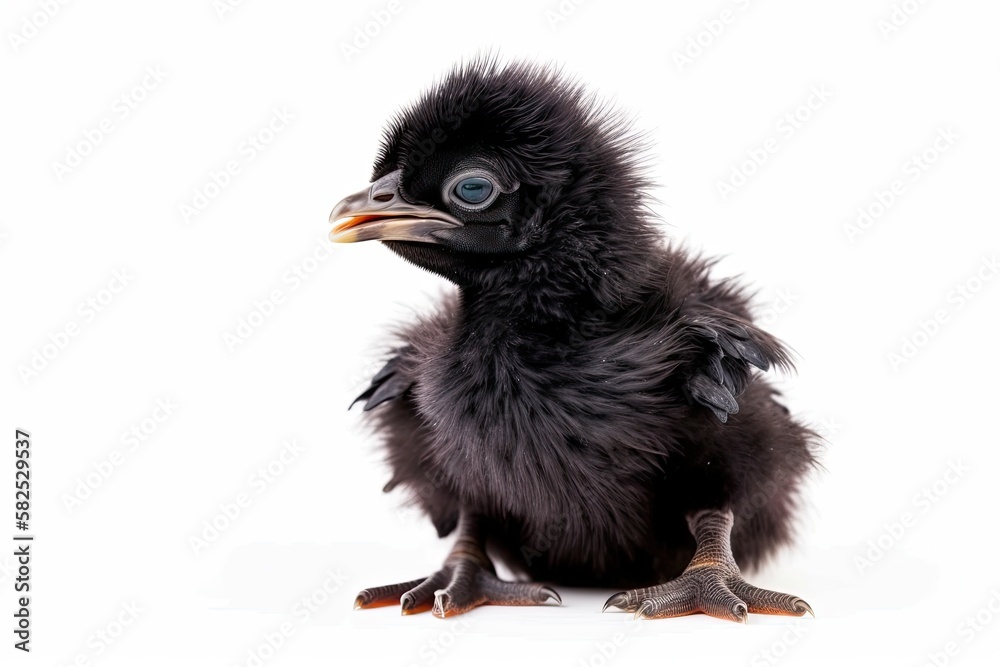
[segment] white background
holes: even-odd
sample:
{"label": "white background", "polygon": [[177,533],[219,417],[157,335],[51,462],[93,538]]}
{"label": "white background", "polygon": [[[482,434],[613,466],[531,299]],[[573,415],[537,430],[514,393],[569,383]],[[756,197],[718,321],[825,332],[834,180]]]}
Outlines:
{"label": "white background", "polygon": [[[268,664],[460,665],[523,661],[533,664],[844,664],[978,664],[998,651],[1000,580],[995,569],[997,324],[1000,281],[989,263],[1000,250],[996,200],[1000,5],[984,1],[904,3],[910,14],[895,14],[893,1],[648,3],[627,0],[551,3],[406,0],[356,53],[344,49],[387,3],[246,2],[220,15],[219,3],[70,2],[46,18],[39,1],[6,1],[2,17],[2,198],[0,202],[0,431],[4,439],[0,628],[3,664],[226,665]],[[507,57],[557,62],[628,111],[653,140],[659,214],[666,234],[723,259],[718,275],[742,274],[759,293],[763,322],[799,354],[798,375],[780,380],[794,409],[826,434],[825,471],[809,482],[796,545],[750,580],[807,598],[819,618],[752,617],[746,627],[702,616],[643,622],[599,610],[610,591],[563,590],[563,608],[481,608],[456,620],[351,609],[358,589],[430,574],[448,550],[426,521],[380,490],[387,477],[376,442],[345,407],[379,365],[387,327],[424,308],[448,286],[372,244],[332,247],[324,241],[331,205],[366,184],[383,123],[455,62],[489,48]],[[13,644],[13,456],[15,427],[33,437],[33,652],[24,656]],[[244,492],[252,502],[197,554],[190,541]],[[226,339],[276,289],[283,302],[233,350]],[[231,160],[240,170],[195,216],[181,213]],[[900,194],[860,235],[848,236],[861,207],[874,209],[896,179]],[[266,133],[276,109],[294,117],[249,159],[248,136]],[[266,485],[256,475],[293,440],[301,451]],[[755,172],[726,199],[718,191],[737,168]],[[761,167],[741,164],[773,138],[776,148]],[[275,653],[265,643],[285,622],[292,632]],[[312,594],[324,602],[305,618],[297,601]],[[68,173],[57,167],[71,151],[88,152]],[[85,144],[105,118],[112,127],[93,148]],[[146,429],[142,442],[124,439],[132,428]],[[920,346],[900,365],[905,340]],[[786,115],[799,113],[798,129],[788,133]],[[312,270],[296,284],[293,267]],[[156,413],[158,399],[177,406]]]}

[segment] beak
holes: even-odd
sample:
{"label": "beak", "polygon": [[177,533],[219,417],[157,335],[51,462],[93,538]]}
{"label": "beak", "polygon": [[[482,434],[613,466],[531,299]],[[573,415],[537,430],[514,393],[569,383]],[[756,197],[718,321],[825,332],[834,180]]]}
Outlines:
{"label": "beak", "polygon": [[330,221],[334,226],[328,238],[333,242],[346,243],[374,240],[386,240],[440,243],[434,236],[434,232],[462,226],[462,222],[456,218],[430,206],[410,204],[403,199],[400,190],[401,169],[383,177],[367,188],[344,199],[335,206],[330,215]]}

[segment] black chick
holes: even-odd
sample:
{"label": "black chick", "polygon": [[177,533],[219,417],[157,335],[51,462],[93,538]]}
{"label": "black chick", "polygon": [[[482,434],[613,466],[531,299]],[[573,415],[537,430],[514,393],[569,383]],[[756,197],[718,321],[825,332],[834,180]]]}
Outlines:
{"label": "black chick", "polygon": [[555,590],[542,584],[500,581],[491,558],[536,582],[629,588],[604,605],[654,618],[701,612],[745,622],[748,612],[800,615],[812,609],[798,597],[756,588],[743,580],[738,567],[754,567],[788,540],[798,484],[814,463],[813,434],[776,401],[776,393],[754,370],[789,366],[789,355],[778,341],[752,324],[746,295],[738,285],[709,278],[710,263],[664,244],[646,213],[640,147],[624,121],[555,70],[527,64],[502,65],[489,58],[458,67],[394,119],[385,134],[370,186],[337,204],[331,215],[334,242],[379,240],[404,259],[447,278],[459,288],[436,312],[403,329],[398,350],[359,398],[386,446],[393,477],[386,487],[407,486],[442,536],[457,532],[457,543],[439,572],[412,581],[362,590],[356,601],[360,608],[400,603],[404,613],[427,610],[442,618],[484,604],[527,605],[560,600]]}

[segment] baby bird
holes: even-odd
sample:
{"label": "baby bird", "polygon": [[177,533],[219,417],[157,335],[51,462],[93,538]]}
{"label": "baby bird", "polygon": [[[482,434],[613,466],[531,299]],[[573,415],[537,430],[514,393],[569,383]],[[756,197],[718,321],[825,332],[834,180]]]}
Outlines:
{"label": "baby bird", "polygon": [[[642,148],[626,121],[553,68],[524,63],[503,64],[489,57],[458,66],[394,119],[386,130],[369,185],[337,204],[330,216],[335,242],[377,240],[406,260],[445,278],[457,287],[435,310],[402,330],[395,353],[360,397],[367,417],[384,442],[393,476],[385,488],[406,487],[442,537],[455,533],[455,545],[439,571],[403,583],[367,588],[356,597],[360,608],[399,604],[404,614],[428,610],[443,618],[483,605],[533,605],[561,601],[553,585],[622,588],[604,605],[651,619],[701,612],[744,623],[749,613],[800,615],[813,610],[799,597],[754,587],[741,576],[789,541],[799,482],[815,464],[815,434],[792,417],[758,371],[791,366],[783,344],[752,323],[748,299],[738,284],[709,277],[710,263],[665,242],[647,213]],[[519,582],[498,579],[493,563],[501,562],[520,576]]]}

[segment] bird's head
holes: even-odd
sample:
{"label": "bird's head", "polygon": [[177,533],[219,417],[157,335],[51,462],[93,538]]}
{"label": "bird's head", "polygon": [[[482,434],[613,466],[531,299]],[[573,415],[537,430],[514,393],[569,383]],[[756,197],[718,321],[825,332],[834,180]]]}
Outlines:
{"label": "bird's head", "polygon": [[588,283],[633,270],[628,260],[655,237],[643,214],[645,180],[640,173],[638,144],[624,119],[553,68],[527,64],[502,65],[490,58],[457,67],[412,105],[398,113],[386,131],[370,185],[339,202],[331,213],[332,242],[382,241],[396,253],[465,287],[515,283],[521,290],[547,286],[565,292],[570,282],[594,290]]}

